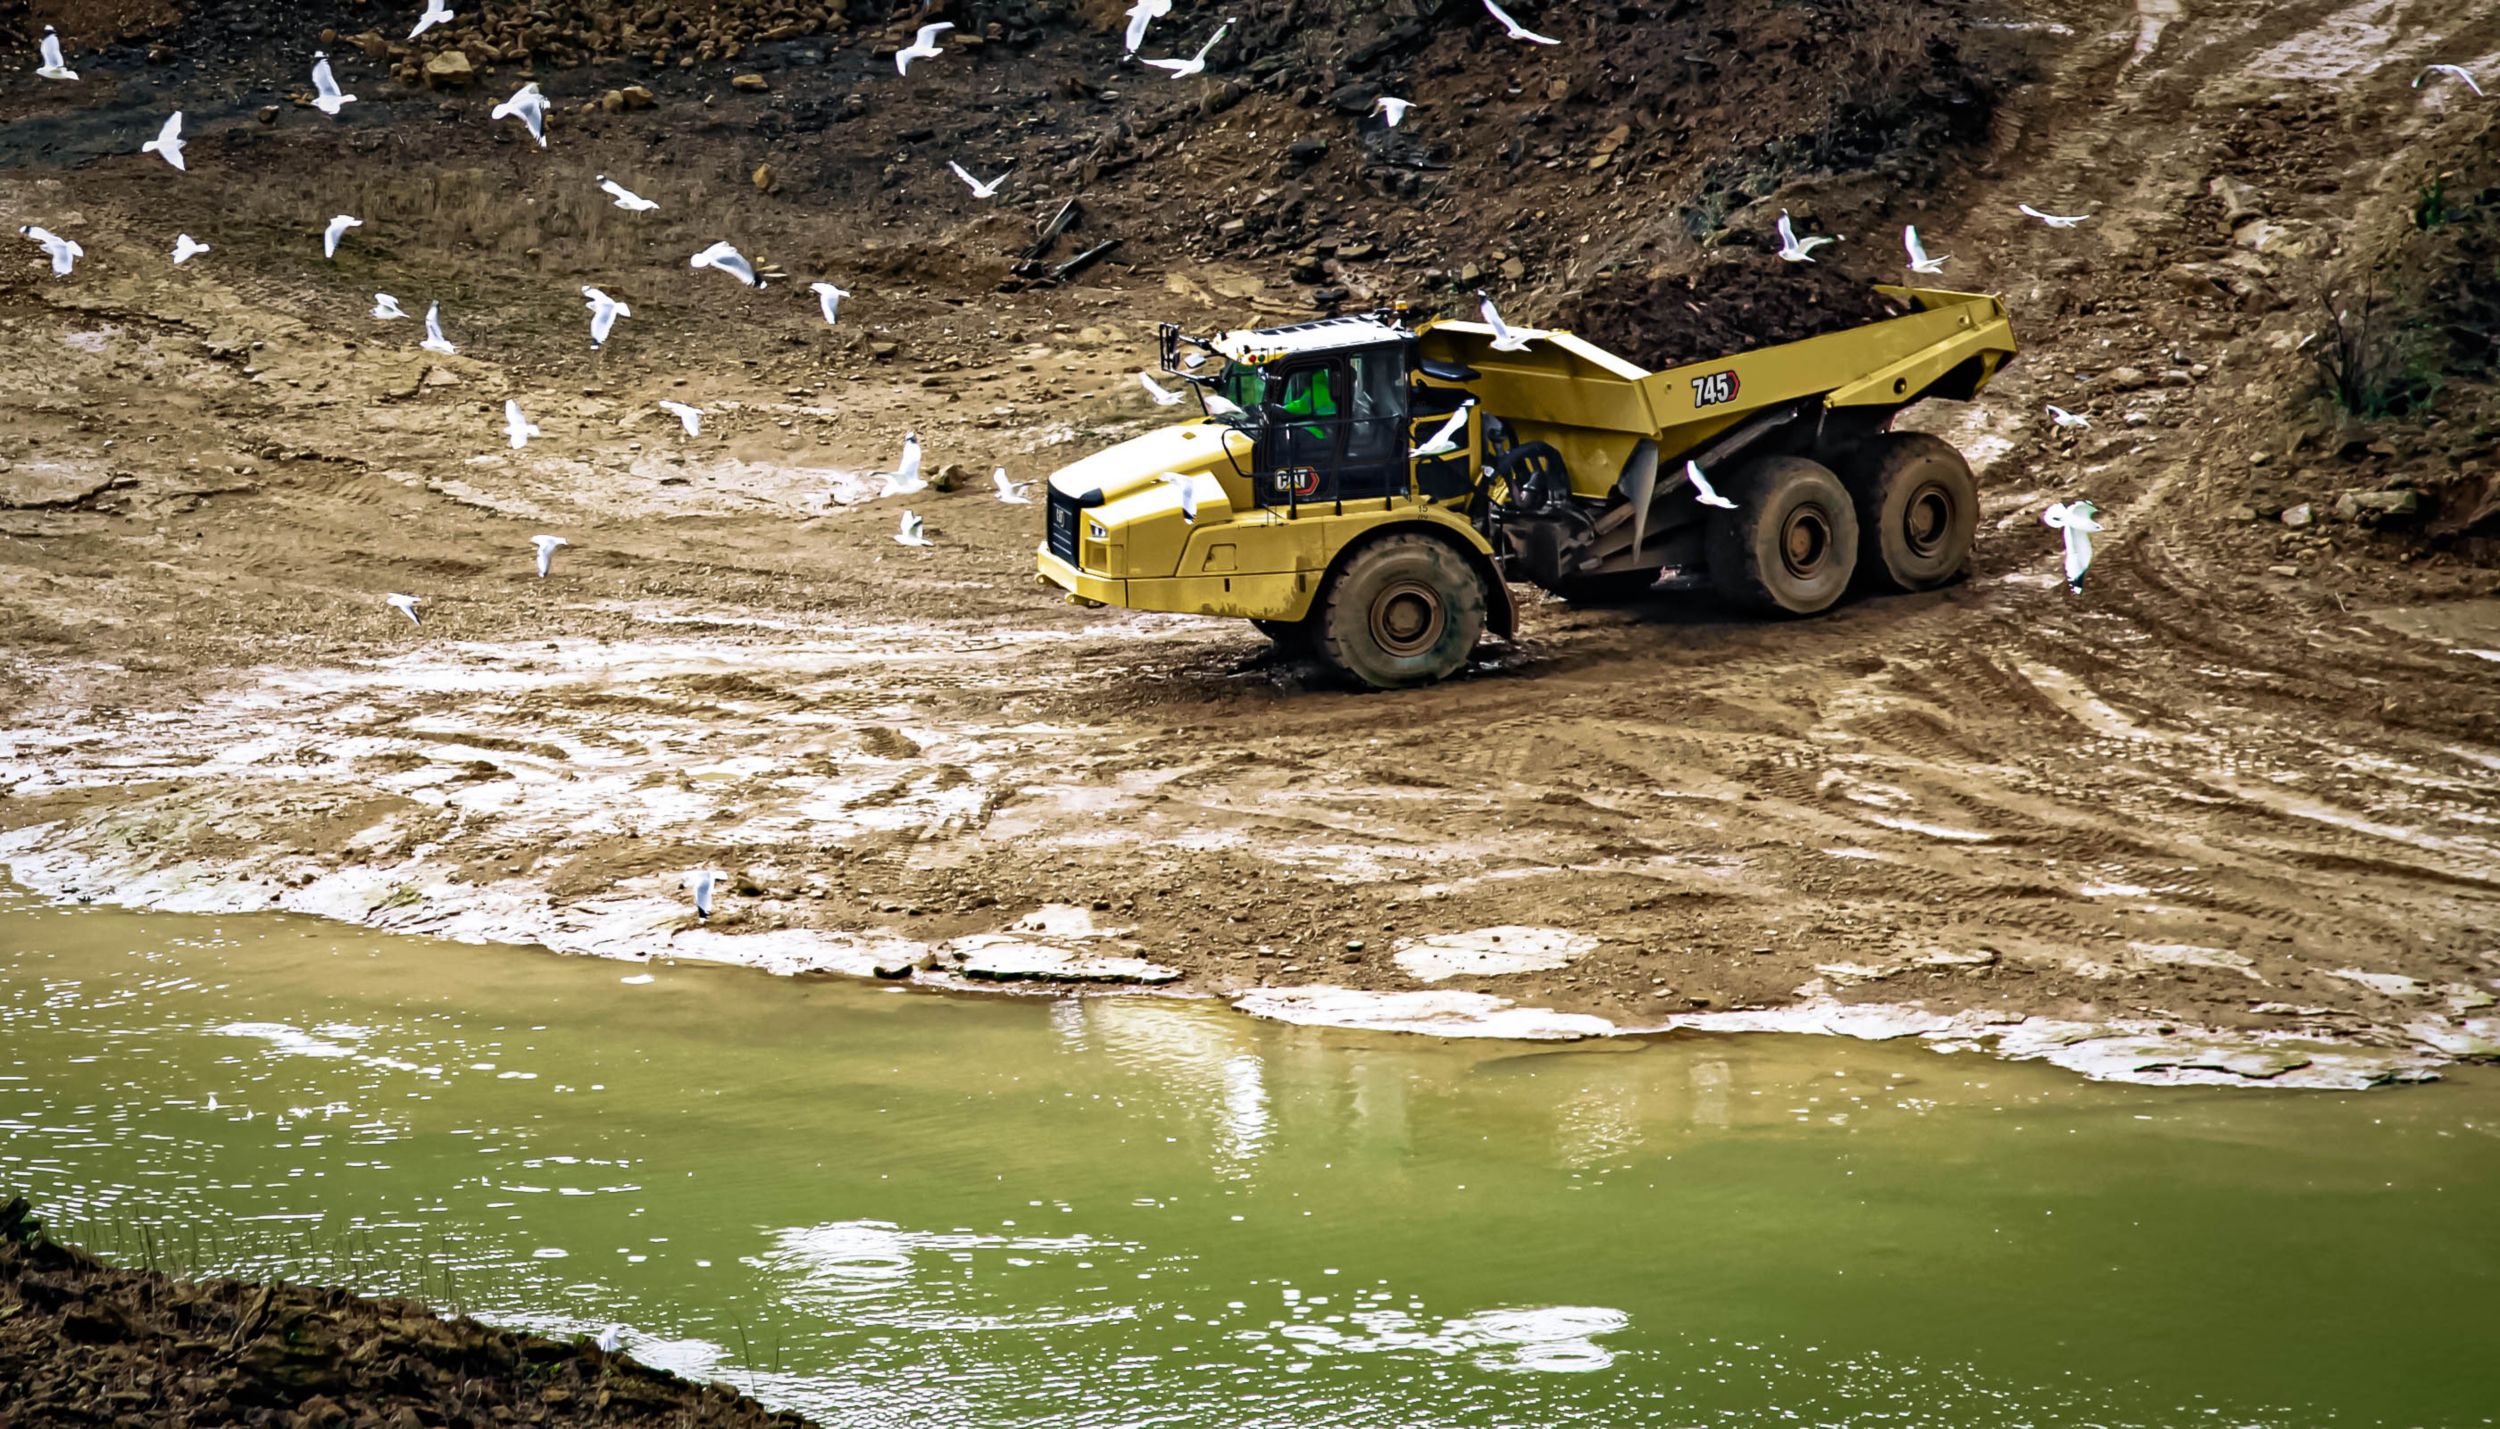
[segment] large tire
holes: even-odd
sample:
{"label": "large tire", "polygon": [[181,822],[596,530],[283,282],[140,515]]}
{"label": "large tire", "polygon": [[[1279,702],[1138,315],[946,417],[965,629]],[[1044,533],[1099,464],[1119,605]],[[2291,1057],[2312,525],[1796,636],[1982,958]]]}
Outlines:
{"label": "large tire", "polygon": [[1317,652],[1324,663],[1348,681],[1375,689],[1407,688],[1436,682],[1460,670],[1471,656],[1485,628],[1488,596],[1476,567],[1448,543],[1429,535],[1405,533],[1383,536],[1351,553],[1330,583],[1314,621]]}
{"label": "large tire", "polygon": [[1781,456],[1761,459],[1738,473],[1726,493],[1738,503],[1735,510],[1714,509],[1706,534],[1709,574],[1718,593],[1733,604],[1765,614],[1812,615],[1828,609],[1846,594],[1855,572],[1860,541],[1856,511],[1846,488],[1831,470],[1809,459]]}
{"label": "large tire", "polygon": [[1930,590],[1950,583],[1965,574],[1979,517],[1977,485],[1966,460],[1952,445],[1931,434],[1904,432],[1877,434],[1858,446],[1847,463],[1847,485],[1854,500],[1861,536],[1859,567],[1867,582],[1906,591]]}

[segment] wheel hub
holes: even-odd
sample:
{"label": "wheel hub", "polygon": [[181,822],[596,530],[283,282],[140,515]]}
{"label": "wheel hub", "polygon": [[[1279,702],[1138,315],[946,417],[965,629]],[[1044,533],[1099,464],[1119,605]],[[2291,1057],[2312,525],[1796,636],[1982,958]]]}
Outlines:
{"label": "wheel hub", "polygon": [[1371,604],[1369,624],[1374,641],[1386,652],[1399,656],[1413,656],[1431,649],[1439,640],[1447,620],[1439,594],[1428,585],[1419,581],[1401,580],[1384,587]]}
{"label": "wheel hub", "polygon": [[1949,494],[1941,487],[1931,485],[1920,489],[1913,494],[1903,511],[1902,534],[1905,544],[1918,556],[1933,556],[1942,545],[1951,527],[1952,505]]}
{"label": "wheel hub", "polygon": [[1782,561],[1790,575],[1803,579],[1812,579],[1830,557],[1833,543],[1831,523],[1827,514],[1817,505],[1806,505],[1798,508],[1789,515],[1782,529],[1781,548]]}

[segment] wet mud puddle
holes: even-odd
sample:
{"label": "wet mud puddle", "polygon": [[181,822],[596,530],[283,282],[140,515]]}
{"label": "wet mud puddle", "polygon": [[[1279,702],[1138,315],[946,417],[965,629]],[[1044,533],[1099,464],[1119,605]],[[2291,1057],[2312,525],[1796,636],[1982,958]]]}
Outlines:
{"label": "wet mud puddle", "polygon": [[1691,1036],[1553,1047],[1284,1026],[1166,997],[960,998],[714,967],[653,967],[385,937],[300,917],[136,915],[0,895],[0,1189],[34,1196],[63,1234],[125,1260],[427,1295],[499,1322],[561,1333],[620,1324],[634,1354],[842,1424],[1504,1425],[1530,1423],[2265,1424],[2486,1422],[2500,1277],[2486,1194],[2500,1179],[2500,1077],[2469,1067],[2439,1085],[2358,1094],[2110,1086],[2055,1071],[1831,1038]]}

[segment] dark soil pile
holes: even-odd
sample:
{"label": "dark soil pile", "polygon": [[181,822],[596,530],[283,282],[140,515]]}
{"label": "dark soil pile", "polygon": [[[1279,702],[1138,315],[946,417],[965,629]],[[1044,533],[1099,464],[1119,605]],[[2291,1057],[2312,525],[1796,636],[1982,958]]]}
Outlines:
{"label": "dark soil pile", "polygon": [[36,1236],[21,1198],[0,1209],[0,1425],[281,1426],[287,1429],[429,1429],[435,1426],[534,1425],[804,1429],[796,1415],[776,1414],[720,1386],[697,1384],[585,1346],[496,1330],[466,1319],[446,1320],[412,1301],[369,1300],[336,1290],[224,1280],[190,1283],[147,1272],[115,1268]]}
{"label": "dark soil pile", "polygon": [[1898,315],[1900,309],[1887,302],[1870,284],[1825,264],[1790,263],[1750,250],[1725,250],[1696,272],[1618,278],[1586,293],[1562,314],[1558,326],[1653,371],[1815,336]]}

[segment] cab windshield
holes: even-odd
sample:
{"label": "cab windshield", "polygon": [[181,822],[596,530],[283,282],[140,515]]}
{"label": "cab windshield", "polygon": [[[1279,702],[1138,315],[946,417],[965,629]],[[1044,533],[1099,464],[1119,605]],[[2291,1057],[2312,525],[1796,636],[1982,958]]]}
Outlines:
{"label": "cab windshield", "polygon": [[1228,361],[1215,380],[1213,387],[1216,393],[1248,414],[1246,421],[1255,421],[1266,400],[1266,372],[1261,366]]}

